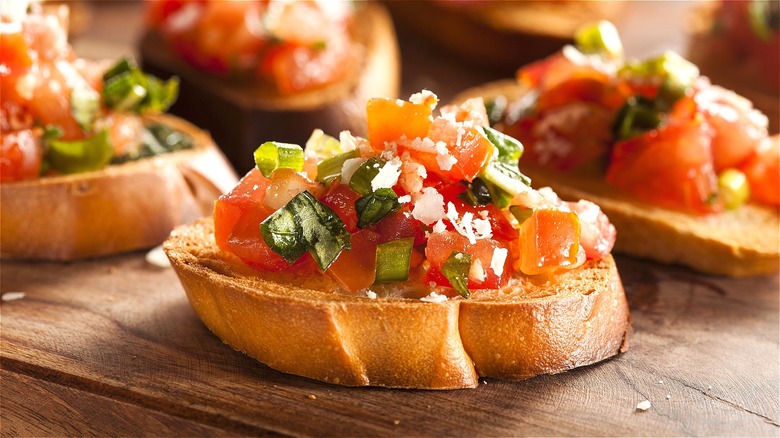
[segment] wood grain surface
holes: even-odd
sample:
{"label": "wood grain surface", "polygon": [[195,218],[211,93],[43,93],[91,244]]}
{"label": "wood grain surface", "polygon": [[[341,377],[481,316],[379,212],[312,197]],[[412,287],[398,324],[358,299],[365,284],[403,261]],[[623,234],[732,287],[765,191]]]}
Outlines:
{"label": "wood grain surface", "polygon": [[[0,435],[262,435],[266,434],[351,436],[380,435],[396,436],[619,435],[724,435],[775,436],[780,432],[778,314],[779,280],[777,276],[734,280],[703,277],[678,268],[660,266],[622,257],[617,260],[629,299],[635,330],[630,351],[608,362],[566,373],[517,382],[483,379],[477,389],[439,392],[340,387],[279,373],[227,347],[204,327],[191,309],[173,271],[147,264],[141,252],[99,260],[68,264],[3,262],[0,274],[1,293],[25,292],[24,298],[0,303],[2,403]],[[645,399],[653,405],[647,412],[635,408]]]}

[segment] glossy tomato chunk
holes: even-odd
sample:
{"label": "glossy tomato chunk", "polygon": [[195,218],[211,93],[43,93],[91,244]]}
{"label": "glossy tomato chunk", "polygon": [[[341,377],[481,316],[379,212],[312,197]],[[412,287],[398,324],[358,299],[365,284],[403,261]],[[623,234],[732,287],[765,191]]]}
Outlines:
{"label": "glossy tomato chunk", "polygon": [[532,215],[521,224],[519,231],[519,255],[516,267],[522,272],[528,275],[547,274],[562,268],[570,268],[575,267],[584,262],[584,258],[580,254],[580,235],[581,231],[579,219],[575,213],[554,209],[540,209],[534,211]]}
{"label": "glossy tomato chunk", "polygon": [[[472,272],[481,273],[484,278],[479,278],[469,274],[468,289],[478,289],[485,288],[494,289],[502,287],[507,283],[513,272],[511,261],[511,256],[507,256],[500,265],[499,272],[492,268],[492,262],[497,249],[506,249],[506,247],[493,239],[481,239],[471,244],[467,238],[454,231],[446,231],[430,234],[425,253],[429,266],[423,280],[427,282],[431,281],[439,285],[451,287],[450,283],[442,272],[442,267],[454,250],[472,255]],[[479,269],[474,268],[478,262]]]}
{"label": "glossy tomato chunk", "polygon": [[375,149],[384,150],[385,143],[398,140],[402,137],[406,137],[410,141],[416,138],[421,138],[427,136],[431,120],[432,109],[428,105],[393,99],[383,98],[371,98],[367,104],[367,130],[370,143]]}
{"label": "glossy tomato chunk", "polygon": [[40,142],[40,138],[31,128],[22,130],[4,133],[0,142],[0,181],[4,182],[9,181],[14,181],[37,178],[40,174],[42,155],[42,148]]}
{"label": "glossy tomato chunk", "polygon": [[243,212],[234,225],[227,239],[226,249],[236,255],[246,264],[255,269],[266,271],[279,271],[287,269],[291,266],[267,245],[262,236],[260,229],[260,223],[270,215],[270,210],[250,208]]}
{"label": "glossy tomato chunk", "polygon": [[742,168],[750,184],[751,200],[776,206],[780,205],[780,135],[775,135],[762,141],[756,152],[745,164]]}
{"label": "glossy tomato chunk", "polygon": [[264,219],[271,214],[272,210],[264,206],[264,201],[266,190],[270,183],[270,179],[266,178],[257,168],[252,168],[230,192],[219,197],[215,204],[214,215],[216,244],[223,249],[228,249],[227,242],[234,228],[241,217],[253,211],[261,212],[255,216]]}
{"label": "glossy tomato chunk", "polygon": [[364,229],[351,234],[351,250],[343,250],[328,269],[326,273],[342,287],[352,292],[356,292],[371,286],[375,282],[376,268],[376,253],[380,235],[372,230]]}

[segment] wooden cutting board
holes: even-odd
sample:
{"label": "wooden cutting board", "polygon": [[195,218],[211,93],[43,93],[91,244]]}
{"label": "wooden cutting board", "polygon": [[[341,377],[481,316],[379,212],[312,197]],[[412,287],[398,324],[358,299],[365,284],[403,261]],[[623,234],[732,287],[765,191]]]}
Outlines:
{"label": "wooden cutting board", "polygon": [[[4,262],[0,271],[0,391],[2,395],[0,435],[320,435],[343,436],[408,435],[485,436],[538,435],[774,435],[780,434],[779,309],[780,284],[778,276],[742,279],[707,278],[684,270],[619,257],[618,264],[629,300],[635,331],[629,351],[607,362],[562,374],[515,382],[486,379],[474,390],[428,391],[339,387],[277,372],[229,348],[207,330],[192,311],[173,271],[148,264],[142,252],[98,260],[67,264]],[[636,407],[646,399],[653,405],[644,412]]]}

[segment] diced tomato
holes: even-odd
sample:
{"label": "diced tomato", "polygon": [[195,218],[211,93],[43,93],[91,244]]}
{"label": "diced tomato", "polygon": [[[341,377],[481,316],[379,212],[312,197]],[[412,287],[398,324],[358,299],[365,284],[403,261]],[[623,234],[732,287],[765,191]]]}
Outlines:
{"label": "diced tomato", "polygon": [[440,113],[442,117],[452,117],[458,122],[471,121],[476,125],[485,127],[489,126],[489,121],[484,101],[482,97],[477,97],[473,98],[470,98],[459,105],[446,105],[440,108]]}
{"label": "diced tomato", "polygon": [[612,152],[612,157],[606,176],[606,181],[643,201],[667,208],[695,214],[705,214],[722,210],[723,206],[717,195],[717,179],[712,163],[711,141],[712,131],[708,124],[699,119],[694,119],[689,121],[677,121],[662,129],[653,130],[625,141],[616,143]]}
{"label": "diced tomato", "polygon": [[571,268],[579,265],[580,237],[580,221],[575,213],[554,209],[538,209],[520,226],[519,235],[519,248],[520,252],[516,268],[528,275],[533,275],[550,273],[562,268]]}
{"label": "diced tomato", "polygon": [[146,14],[148,22],[153,26],[159,27],[163,26],[172,15],[182,9],[185,5],[195,3],[206,3],[208,0],[155,0],[146,2]]}
{"label": "diced tomato", "polygon": [[267,207],[273,210],[277,210],[283,207],[293,198],[300,193],[304,191],[308,191],[317,197],[321,186],[310,180],[304,175],[289,168],[282,168],[274,171],[269,178],[270,183],[267,189],[263,204]]}
{"label": "diced tomato", "polygon": [[485,276],[483,280],[469,278],[468,285],[469,289],[494,289],[499,288],[506,284],[512,274],[511,257],[508,256],[504,262],[502,271],[500,276],[492,269],[491,264],[496,248],[506,248],[494,239],[481,239],[472,244],[463,236],[454,231],[446,231],[430,234],[425,252],[429,267],[425,274],[424,281],[432,281],[439,285],[452,287],[441,271],[442,267],[454,250],[470,254],[472,258],[472,267],[478,259]]}
{"label": "diced tomato", "polygon": [[585,102],[595,104],[612,111],[616,111],[625,103],[630,92],[627,88],[621,87],[619,82],[613,82],[607,74],[593,70],[585,70],[557,84],[539,95],[536,108],[540,112],[559,107],[575,102]]}
{"label": "diced tomato", "polygon": [[263,209],[249,209],[240,216],[234,226],[227,240],[227,249],[252,268],[264,271],[278,271],[289,269],[290,265],[281,256],[277,254],[265,243],[260,230],[260,223],[268,217],[270,212]]}
{"label": "diced tomato", "polygon": [[12,74],[18,75],[24,71],[32,65],[32,60],[28,52],[28,47],[22,32],[8,33],[0,32],[0,76],[6,76]]}
{"label": "diced tomato", "polygon": [[420,245],[426,242],[425,232],[422,227],[422,223],[412,217],[407,208],[403,207],[402,208],[388,215],[373,226],[373,230],[379,234],[379,243],[383,243],[403,238],[414,238],[414,245]]}
{"label": "diced tomato", "polygon": [[361,196],[345,184],[340,184],[335,180],[319,200],[319,201],[328,206],[338,215],[345,224],[348,232],[353,233],[358,230],[357,224],[358,220],[357,213],[355,207],[355,203]]}
{"label": "diced tomato", "polygon": [[[443,142],[446,146],[447,152],[455,160],[451,167],[442,169],[437,153],[412,149],[408,150],[413,158],[424,165],[429,172],[438,174],[447,180],[455,182],[462,180],[471,181],[478,175],[484,166],[492,156],[494,146],[476,127],[463,125],[444,118],[437,118],[431,125],[427,135],[434,143]],[[446,161],[450,157],[442,157]]]}
{"label": "diced tomato", "polygon": [[746,162],[742,168],[750,184],[751,199],[760,202],[776,206],[780,205],[780,135],[775,135],[762,141],[754,155]]}
{"label": "diced tomato", "polygon": [[[451,183],[439,189],[439,193],[443,196],[445,207],[451,202],[461,216],[467,212],[471,213],[475,219],[487,219],[491,227],[493,239],[505,242],[516,240],[518,237],[518,232],[507,218],[504,212],[494,204],[472,206],[458,197],[466,192],[467,187],[460,183]],[[452,229],[452,225],[446,221],[447,226]]]}
{"label": "diced tomato", "polygon": [[20,131],[3,132],[2,139],[0,143],[0,181],[4,182],[9,181],[14,181],[37,178],[41,172],[42,149],[40,141],[40,135],[37,135],[33,129],[18,130]]}
{"label": "diced tomato", "polygon": [[342,251],[325,273],[332,278],[344,288],[352,292],[356,292],[370,286],[374,283],[376,271],[376,252],[380,235],[372,230],[362,229],[351,235],[351,249]]}
{"label": "diced tomato", "polygon": [[422,138],[427,135],[431,124],[431,107],[424,104],[418,104],[400,100],[384,98],[371,98],[367,104],[367,128],[368,136],[372,146],[378,150],[384,150],[385,143],[395,141],[404,136],[410,141],[416,138]]}
{"label": "diced tomato", "polygon": [[599,206],[587,200],[581,200],[577,202],[569,202],[568,205],[579,217],[581,229],[580,240],[580,245],[584,248],[587,259],[599,259],[610,253],[614,245],[616,238],[616,230]]}
{"label": "diced tomato", "polygon": [[215,204],[214,215],[216,244],[223,249],[228,249],[228,239],[240,218],[251,211],[259,211],[261,216],[265,215],[264,219],[274,211],[263,205],[266,190],[271,181],[256,168],[252,168],[230,192],[219,197]]}
{"label": "diced tomato", "polygon": [[323,52],[309,46],[294,44],[284,44],[282,48],[270,55],[271,59],[262,61],[265,63],[270,63],[273,80],[281,94],[291,94],[302,90],[315,88],[334,82],[343,76],[345,71],[350,67],[346,64],[349,60],[346,53],[329,53],[325,56]]}

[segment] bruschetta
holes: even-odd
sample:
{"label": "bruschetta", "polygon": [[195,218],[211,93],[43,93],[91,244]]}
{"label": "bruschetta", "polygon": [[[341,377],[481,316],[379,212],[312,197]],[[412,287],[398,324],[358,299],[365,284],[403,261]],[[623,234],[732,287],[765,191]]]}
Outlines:
{"label": "bruschetta", "polygon": [[565,198],[586,198],[600,205],[619,231],[615,250],[666,263],[681,264],[705,273],[733,276],[775,273],[780,266],[778,253],[780,154],[778,138],[767,135],[767,117],[736,93],[712,84],[693,64],[671,51],[643,61],[626,60],[615,28],[606,21],[582,29],[577,38],[578,46],[566,46],[561,52],[520,69],[515,80],[500,81],[463,92],[455,102],[478,96],[485,100],[493,127],[522,141],[526,152],[521,167],[535,182],[552,187]]}
{"label": "bruschetta", "polygon": [[425,90],[406,100],[371,98],[366,105],[368,139],[344,131],[336,138],[315,130],[304,147],[280,142],[264,142],[254,153],[255,166],[235,187],[216,201],[213,218],[177,228],[163,246],[197,314],[210,329],[226,343],[277,370],[338,384],[437,389],[475,387],[479,376],[514,379],[557,373],[606,359],[626,349],[630,324],[626,297],[610,250],[615,240],[615,228],[596,205],[587,201],[564,202],[549,189],[534,190],[516,166],[523,147],[515,140],[488,127],[484,103],[478,99],[459,106],[444,106],[434,118],[437,96]]}
{"label": "bruschetta", "polygon": [[397,95],[400,80],[398,47],[392,21],[380,2],[263,1],[227,2],[214,0],[194,2],[166,0],[148,2],[148,29],[139,45],[144,68],[162,77],[177,76],[181,78],[181,96],[171,111],[209,130],[241,174],[252,167],[251,156],[258,138],[272,138],[302,144],[314,128],[321,128],[333,133],[347,128],[358,133],[365,125],[362,104],[373,95]]}
{"label": "bruschetta", "polygon": [[0,161],[0,253],[3,258],[46,260],[70,260],[111,254],[159,245],[174,227],[211,212],[213,200],[237,181],[236,174],[208,135],[187,122],[162,113],[176,97],[177,81],[164,82],[141,72],[131,60],[124,59],[114,63],[90,61],[76,57],[67,41],[66,16],[43,12],[34,4],[28,14],[26,5],[14,16],[4,15],[0,24],[0,127],[2,134]]}

